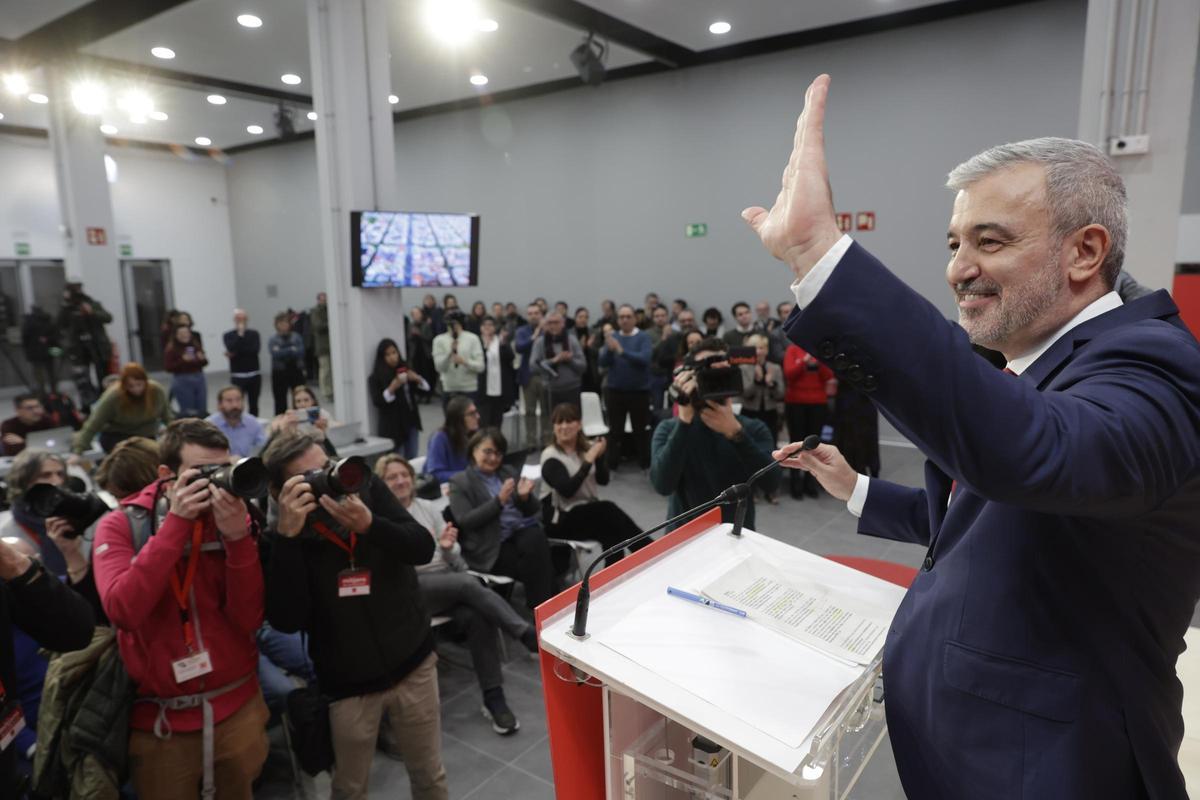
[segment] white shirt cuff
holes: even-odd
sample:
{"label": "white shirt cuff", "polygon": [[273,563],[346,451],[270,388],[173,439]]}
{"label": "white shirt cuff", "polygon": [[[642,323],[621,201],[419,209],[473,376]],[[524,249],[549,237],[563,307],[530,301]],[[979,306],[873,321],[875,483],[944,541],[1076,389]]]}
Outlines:
{"label": "white shirt cuff", "polygon": [[390,403],[395,401],[396,397],[395,393],[390,390],[385,388],[383,392],[383,396],[386,402]]}
{"label": "white shirt cuff", "polygon": [[795,297],[797,306],[801,310],[810,305],[827,281],[835,268],[854,241],[848,234],[844,234],[817,263],[803,279],[798,279],[791,284],[791,289]]}
{"label": "white shirt cuff", "polygon": [[857,477],[856,483],[851,495],[847,502],[847,509],[855,518],[861,518],[869,489],[870,478],[860,473]]}

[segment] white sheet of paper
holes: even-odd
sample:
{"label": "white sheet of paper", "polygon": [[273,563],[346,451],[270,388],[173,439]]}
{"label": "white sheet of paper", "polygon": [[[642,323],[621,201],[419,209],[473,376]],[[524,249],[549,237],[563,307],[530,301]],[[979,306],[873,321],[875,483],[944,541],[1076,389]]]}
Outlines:
{"label": "white sheet of paper", "polygon": [[818,656],[806,645],[796,642],[752,621],[666,595],[665,585],[661,597],[648,600],[618,623],[596,636],[603,645],[651,670],[702,699],[724,709],[789,747],[800,747],[824,715],[834,697],[863,673],[860,668]]}
{"label": "white sheet of paper", "polygon": [[703,594],[712,599],[744,610],[749,618],[845,663],[867,665],[873,660],[882,646],[893,613],[829,585],[810,580],[794,579],[757,556],[749,556],[704,587]]}
{"label": "white sheet of paper", "polygon": [[541,479],[542,475],[540,464],[525,464],[522,468],[520,477],[533,481],[537,481]]}

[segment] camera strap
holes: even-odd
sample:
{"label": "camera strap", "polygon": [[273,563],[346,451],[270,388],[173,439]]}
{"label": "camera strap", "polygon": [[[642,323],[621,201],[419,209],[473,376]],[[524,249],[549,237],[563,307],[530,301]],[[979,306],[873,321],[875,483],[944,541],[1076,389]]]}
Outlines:
{"label": "camera strap", "polygon": [[346,551],[349,556],[349,563],[351,570],[355,569],[355,564],[354,553],[357,543],[357,533],[351,530],[349,535],[350,541],[348,544],[324,523],[319,521],[314,521],[312,524],[313,528],[324,538],[340,548]]}
{"label": "camera strap", "polygon": [[181,584],[178,569],[172,570],[170,577],[171,588],[180,610],[180,616],[189,653],[196,652],[196,641],[194,628],[190,612],[189,599],[200,559],[201,547],[204,525],[203,520],[196,520],[193,524],[190,552],[183,557],[187,559],[184,577]]}

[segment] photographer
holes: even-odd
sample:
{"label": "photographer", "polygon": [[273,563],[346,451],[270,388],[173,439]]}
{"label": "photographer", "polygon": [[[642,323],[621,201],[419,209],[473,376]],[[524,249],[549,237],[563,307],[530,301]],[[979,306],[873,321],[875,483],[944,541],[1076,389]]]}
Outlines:
{"label": "photographer", "polygon": [[215,789],[219,797],[249,797],[269,748],[264,728],[268,717],[256,677],[258,658],[254,637],[263,619],[263,576],[244,501],[202,477],[201,466],[227,464],[231,458],[226,437],[213,424],[190,417],[168,425],[159,446],[158,480],[120,502],[122,507],[101,519],[93,553],[95,576],[104,610],[118,630],[120,654],[137,693],[130,717],[129,757],[132,779],[139,798],[195,797],[199,788]]}
{"label": "photographer", "polygon": [[38,516],[27,504],[25,494],[34,485],[45,484],[60,487],[66,483],[66,464],[64,459],[47,451],[26,449],[15,458],[7,477],[9,502],[12,516],[0,528],[0,538],[15,538],[26,542],[35,549],[42,563],[50,574],[60,578],[69,574],[82,576],[87,570],[87,559],[80,547],[79,539],[65,540],[63,535],[70,527],[66,520],[57,517],[45,518]]}
{"label": "photographer", "polygon": [[309,651],[322,694],[330,698],[329,717],[335,763],[331,790],[335,798],[364,798],[382,715],[387,712],[393,741],[404,757],[414,798],[446,798],[447,788],[441,757],[440,711],[435,657],[428,615],[421,600],[414,565],[429,563],[436,545],[429,533],[406,512],[382,481],[374,480],[364,464],[354,464],[361,491],[336,497],[321,489],[337,489],[329,460],[318,442],[310,436],[293,432],[276,438],[263,454],[279,510],[268,568],[267,616],[272,627],[284,633],[307,631]]}
{"label": "photographer", "polygon": [[434,365],[441,378],[443,397],[443,408],[455,395],[465,395],[473,398],[477,390],[479,375],[484,372],[485,362],[482,344],[478,336],[464,329],[464,315],[456,309],[448,309],[444,317],[448,330],[434,338],[432,346]]}
{"label": "photographer", "polygon": [[[727,344],[719,338],[707,337],[694,346],[672,384],[672,392],[679,399],[678,417],[660,423],[654,432],[650,473],[651,483],[660,494],[669,495],[668,516],[678,515],[687,509],[710,500],[729,486],[747,480],[752,473],[771,462],[774,445],[774,436],[762,422],[733,414],[729,395],[718,400],[705,400],[699,391],[698,380],[705,371],[730,370]],[[771,472],[757,484],[766,492],[774,492],[778,482],[778,472]],[[754,527],[754,505],[749,501],[745,526]],[[734,508],[728,505],[721,508],[725,521],[732,522]]]}
{"label": "photographer", "polygon": [[[112,355],[112,347],[104,326],[112,321],[112,316],[100,303],[84,293],[81,282],[70,282],[65,284],[57,321],[59,332],[65,336],[69,358],[95,392],[87,401],[93,400],[102,381],[109,372],[109,362]],[[93,366],[95,370],[95,382],[90,381]]]}
{"label": "photographer", "polygon": [[271,357],[272,371],[271,375],[274,404],[274,412],[277,416],[287,410],[288,393],[290,388],[305,383],[303,367],[305,354],[303,338],[299,334],[292,331],[290,313],[286,311],[276,315],[274,325],[276,332],[268,341],[268,347]]}

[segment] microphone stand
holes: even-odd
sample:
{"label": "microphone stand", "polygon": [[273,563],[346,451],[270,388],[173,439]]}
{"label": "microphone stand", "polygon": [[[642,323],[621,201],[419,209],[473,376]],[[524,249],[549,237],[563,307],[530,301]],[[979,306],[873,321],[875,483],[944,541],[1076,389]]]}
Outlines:
{"label": "microphone stand", "polygon": [[[750,498],[753,492],[753,484],[765,474],[781,465],[783,461],[775,461],[758,470],[745,482],[729,487],[713,499],[686,511],[609,548],[597,555],[584,572],[577,595],[573,625],[568,635],[580,640],[588,638],[586,627],[590,602],[589,578],[595,569],[604,559],[633,545],[662,529],[684,521],[718,506],[730,503],[737,503],[734,526],[730,534],[740,538]],[[810,435],[804,439],[800,451],[814,450],[820,443],[820,436]]]}

